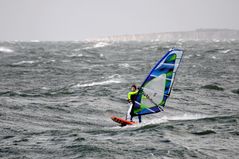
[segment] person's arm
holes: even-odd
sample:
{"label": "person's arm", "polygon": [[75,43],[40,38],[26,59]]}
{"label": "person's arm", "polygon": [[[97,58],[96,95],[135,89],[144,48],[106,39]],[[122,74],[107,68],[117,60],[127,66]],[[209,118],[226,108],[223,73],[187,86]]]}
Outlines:
{"label": "person's arm", "polygon": [[128,98],[127,100],[130,104],[131,100],[131,96],[137,94],[139,92],[137,91],[133,92],[129,92],[128,94]]}
{"label": "person's arm", "polygon": [[128,93],[128,98],[127,100],[130,104],[131,100],[131,94],[132,96],[131,92]]}

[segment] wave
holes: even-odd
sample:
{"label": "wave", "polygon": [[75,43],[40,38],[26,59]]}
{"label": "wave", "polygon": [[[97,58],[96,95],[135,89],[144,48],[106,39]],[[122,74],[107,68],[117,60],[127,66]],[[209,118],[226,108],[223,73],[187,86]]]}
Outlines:
{"label": "wave", "polygon": [[109,43],[104,42],[100,42],[96,44],[95,43],[94,48],[99,48],[104,47],[110,45]]}
{"label": "wave", "polygon": [[212,90],[222,91],[225,89],[221,87],[220,87],[215,84],[211,84],[203,86],[200,88]]}
{"label": "wave", "polygon": [[228,49],[226,50],[222,50],[221,53],[227,54],[228,53],[232,50]]}
{"label": "wave", "polygon": [[119,64],[119,66],[123,68],[127,68],[131,66],[127,63],[122,63],[124,64]]}
{"label": "wave", "polygon": [[54,96],[65,95],[74,94],[74,91],[71,90],[66,88],[62,88],[56,89],[55,90],[45,87],[43,87],[39,89],[32,89],[20,91],[11,91],[9,90],[0,92],[0,96],[7,96],[11,97],[11,96],[28,97],[39,97]]}
{"label": "wave", "polygon": [[219,43],[221,41],[218,39],[213,39],[212,41],[216,43]]}
{"label": "wave", "polygon": [[192,134],[199,135],[205,135],[212,134],[216,134],[216,132],[212,130],[203,130],[205,131],[193,132],[192,133]]}
{"label": "wave", "polygon": [[185,55],[184,57],[185,59],[189,59],[194,56],[190,54],[191,55]]}
{"label": "wave", "polygon": [[[110,43],[103,42],[99,42],[97,43],[92,46],[84,47],[83,49],[79,49],[82,50],[88,50],[96,48],[102,48],[110,45]],[[78,50],[78,51],[79,51],[80,50]]]}
{"label": "wave", "polygon": [[9,53],[15,52],[14,51],[8,48],[4,47],[0,47],[0,52]]}
{"label": "wave", "polygon": [[76,54],[68,55],[68,57],[84,57],[84,56],[81,52],[80,54]]}
{"label": "wave", "polygon": [[117,79],[112,79],[108,80],[99,82],[95,82],[83,84],[78,84],[73,87],[90,87],[100,85],[106,85],[116,83],[121,83],[121,80]]}
{"label": "wave", "polygon": [[209,116],[202,114],[190,114],[184,113],[186,114],[176,116],[172,116],[168,117],[169,116],[164,116],[160,119],[169,120],[194,120],[206,118]]}
{"label": "wave", "polygon": [[[136,127],[143,127],[151,125],[153,126],[157,125],[161,123],[165,123],[171,121],[179,121],[196,120],[205,120],[203,121],[207,123],[210,122],[216,123],[214,122],[223,123],[233,123],[231,122],[237,123],[237,121],[239,117],[239,115],[237,114],[225,116],[216,116],[201,114],[188,114],[186,113],[182,115],[172,116],[164,116],[161,118],[154,119],[150,121],[147,122],[147,121],[141,124],[137,124],[133,126]],[[199,135],[204,135],[213,133],[217,133],[212,130],[203,130],[205,131],[195,132],[192,133]]]}
{"label": "wave", "polygon": [[131,127],[136,128],[147,127],[147,128],[151,125],[157,125],[163,123],[165,123],[171,121],[181,121],[186,120],[184,121],[189,120],[197,120],[209,118],[210,116],[202,114],[188,114],[186,113],[182,115],[170,116],[164,116],[160,118],[153,119],[149,121],[146,121],[140,124],[138,124],[126,126],[126,128]]}
{"label": "wave", "polygon": [[[164,128],[162,129],[169,130],[173,130],[175,127],[173,123],[165,124],[162,123],[167,123],[171,121],[187,121],[187,123],[199,123],[199,125],[203,123],[214,123],[212,124],[218,123],[237,124],[237,120],[239,119],[239,115],[237,114],[233,114],[226,116],[217,116],[202,114],[193,114],[185,113],[185,114],[173,116],[164,116],[160,118],[154,119],[149,121],[149,119],[146,119],[140,124],[131,125],[123,127],[123,129],[131,129],[144,130],[153,129],[157,127]],[[194,129],[190,131],[191,134],[200,136],[202,135],[206,135],[215,134],[217,133],[216,129],[206,128],[208,129],[199,130],[201,129]],[[230,131],[231,134],[237,136],[239,135],[238,131]],[[122,129],[121,127],[116,127],[116,126],[112,128],[115,129]],[[182,123],[184,122],[179,122]]]}
{"label": "wave", "polygon": [[101,54],[95,53],[97,54],[93,53],[95,54],[91,53],[86,54],[80,53],[74,53],[66,56],[68,56],[68,57],[73,58],[77,58],[81,59],[79,58],[84,59],[100,59],[98,58],[104,59],[104,54],[100,53]]}
{"label": "wave", "polygon": [[214,59],[218,58],[215,56],[210,57],[213,59]]}
{"label": "wave", "polygon": [[237,131],[233,131],[229,133],[236,136],[239,136],[239,132]]}
{"label": "wave", "polygon": [[234,89],[236,90],[232,90],[232,93],[239,94],[239,89]]}
{"label": "wave", "polygon": [[117,79],[121,78],[122,77],[118,74],[114,74],[112,75],[107,78],[112,79],[118,78]]}
{"label": "wave", "polygon": [[[160,118],[151,119],[149,122],[149,119],[145,119],[142,124],[129,125],[122,128],[138,128],[142,129],[154,127],[162,123],[166,123],[170,121],[187,121],[191,120],[200,121],[202,120],[207,123],[211,122],[216,123],[214,122],[221,123],[235,123],[236,125],[238,118],[239,120],[239,115],[237,114],[233,114],[225,116],[215,116],[203,114],[191,114],[185,113],[185,114],[173,116],[164,116]],[[216,132],[212,130],[205,130],[201,131],[196,131],[192,132],[192,134],[201,135],[211,134]],[[172,125],[167,125],[166,124],[167,128],[173,127]],[[118,127],[112,127],[115,128],[120,128]]]}
{"label": "wave", "polygon": [[28,64],[32,64],[37,62],[39,61],[19,61],[21,62],[13,63],[13,65],[17,65]]}
{"label": "wave", "polygon": [[40,95],[41,94],[31,93],[26,93],[18,91],[6,91],[4,92],[0,92],[0,96],[13,96],[28,97],[39,97]]}
{"label": "wave", "polygon": [[77,48],[72,50],[75,52],[77,52],[82,50],[82,48]]}
{"label": "wave", "polygon": [[104,57],[104,54],[101,53],[99,56],[102,58]]}

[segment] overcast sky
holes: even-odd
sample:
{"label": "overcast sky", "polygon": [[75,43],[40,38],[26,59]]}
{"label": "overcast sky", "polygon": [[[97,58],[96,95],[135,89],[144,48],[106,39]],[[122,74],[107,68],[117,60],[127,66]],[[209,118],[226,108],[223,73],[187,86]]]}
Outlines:
{"label": "overcast sky", "polygon": [[239,0],[0,0],[0,40],[82,40],[95,37],[102,37],[110,35],[134,34],[158,32],[181,31],[194,30],[200,28],[220,28],[239,29]]}

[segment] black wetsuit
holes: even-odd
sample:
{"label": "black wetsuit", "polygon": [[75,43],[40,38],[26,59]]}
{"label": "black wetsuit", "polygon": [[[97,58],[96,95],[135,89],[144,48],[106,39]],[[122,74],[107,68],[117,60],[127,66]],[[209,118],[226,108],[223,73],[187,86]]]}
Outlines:
{"label": "black wetsuit", "polygon": [[136,109],[135,106],[135,102],[137,97],[137,93],[134,93],[130,95],[130,100],[132,103],[132,108],[130,113],[131,119],[130,117],[131,122],[134,116],[138,116],[139,122],[140,124],[141,122],[141,115],[137,115],[134,113],[134,109]]}

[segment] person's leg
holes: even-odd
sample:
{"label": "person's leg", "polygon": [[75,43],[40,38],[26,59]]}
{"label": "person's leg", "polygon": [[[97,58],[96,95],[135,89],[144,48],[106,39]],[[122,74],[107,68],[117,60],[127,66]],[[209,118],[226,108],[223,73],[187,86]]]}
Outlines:
{"label": "person's leg", "polygon": [[131,121],[131,113],[133,105],[131,104],[129,104],[129,108],[127,113],[126,116],[126,120],[130,119]]}
{"label": "person's leg", "polygon": [[133,116],[131,114],[130,119],[131,123],[133,120]]}
{"label": "person's leg", "polygon": [[133,106],[134,108],[133,103],[131,108],[130,115],[130,121],[132,122],[133,121],[134,113]]}
{"label": "person's leg", "polygon": [[141,123],[142,122],[141,117],[141,115],[138,115],[139,123]]}

